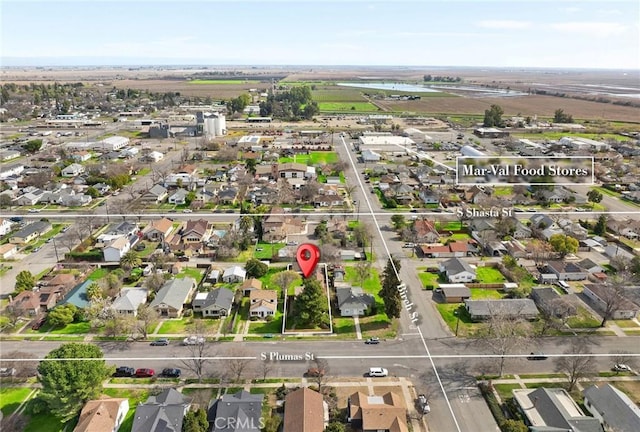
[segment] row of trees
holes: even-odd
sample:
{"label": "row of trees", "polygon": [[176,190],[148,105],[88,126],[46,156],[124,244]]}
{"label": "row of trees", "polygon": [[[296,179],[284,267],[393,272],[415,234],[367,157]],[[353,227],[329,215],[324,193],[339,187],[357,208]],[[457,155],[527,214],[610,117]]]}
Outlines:
{"label": "row of trees", "polygon": [[270,93],[266,101],[260,103],[260,116],[271,116],[288,120],[312,119],[314,115],[319,114],[319,108],[318,103],[312,100],[312,92],[309,86],[292,87],[287,91],[279,92],[276,94]]}
{"label": "row of trees", "polygon": [[[484,115],[483,126],[488,127],[504,127],[504,122],[502,118],[504,111],[500,105],[492,104],[489,109],[485,110]],[[565,113],[563,109],[558,109],[554,111],[553,123],[573,123],[573,117],[570,115]],[[527,124],[531,123],[530,117],[527,117],[526,122]]]}

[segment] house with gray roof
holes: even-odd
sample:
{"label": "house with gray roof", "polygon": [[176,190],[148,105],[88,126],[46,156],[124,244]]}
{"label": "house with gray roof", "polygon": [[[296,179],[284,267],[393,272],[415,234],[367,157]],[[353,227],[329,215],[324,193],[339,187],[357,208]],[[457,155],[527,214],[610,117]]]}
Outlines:
{"label": "house with gray roof", "polygon": [[141,288],[122,289],[120,293],[114,300],[111,307],[117,314],[124,315],[137,316],[138,307],[142,304],[146,303],[148,290]]}
{"label": "house with gray roof", "polygon": [[536,318],[539,313],[534,301],[530,299],[497,299],[493,300],[464,300],[466,309],[473,320],[484,320],[496,315],[500,315],[506,317],[518,317],[531,320]]}
{"label": "house with gray roof", "polygon": [[363,316],[371,306],[375,304],[375,298],[371,294],[364,292],[361,287],[343,286],[345,287],[336,287],[336,294],[341,316]]}
{"label": "house with gray roof", "polygon": [[157,184],[153,186],[139,198],[141,201],[149,203],[159,203],[164,201],[168,197],[168,192],[166,188],[161,185]]}
{"label": "house with gray roof", "polygon": [[598,419],[586,415],[564,388],[546,388],[542,387],[537,389],[516,389],[512,390],[515,402],[531,431],[594,432],[604,432]]}
{"label": "house with gray roof", "polygon": [[583,390],[584,400],[584,405],[591,414],[602,423],[606,431],[640,431],[640,408],[624,393],[609,383],[600,383]]}
{"label": "house with gray roof", "polygon": [[476,270],[468,263],[458,258],[452,258],[439,264],[439,271],[444,274],[450,283],[472,282],[476,277]]}
{"label": "house with gray roof", "polygon": [[161,317],[177,318],[182,316],[184,306],[189,300],[196,287],[196,281],[188,277],[186,278],[180,278],[167,281],[158,292],[149,306],[153,308],[158,312]]}
{"label": "house with gray roof", "polygon": [[169,196],[168,201],[171,204],[179,205],[183,205],[186,203],[186,199],[189,192],[187,190],[183,189],[177,189],[174,193]]}
{"label": "house with gray roof", "polygon": [[26,226],[12,235],[9,241],[12,244],[25,244],[45,234],[51,230],[52,226],[49,222],[41,221],[36,221]]}
{"label": "house with gray roof", "polygon": [[227,288],[217,288],[207,292],[200,292],[195,295],[192,305],[194,312],[201,312],[203,317],[224,317],[229,315],[233,303],[234,295],[233,291]]}
{"label": "house with gray roof", "polygon": [[564,281],[569,280],[575,281],[580,280],[584,280],[588,278],[589,273],[584,269],[573,263],[560,260],[558,261],[550,261],[546,264],[545,268],[548,272],[557,276],[558,280]]}
{"label": "house with gray roof", "polygon": [[549,316],[560,318],[576,315],[577,309],[576,305],[566,296],[561,296],[553,287],[534,287],[532,290],[530,295],[532,300],[536,303],[537,307]]}
{"label": "house with gray roof", "polygon": [[234,283],[243,282],[246,277],[246,270],[239,266],[232,266],[224,270],[222,277],[222,281],[226,283]]}
{"label": "house with gray roof", "polygon": [[144,404],[138,405],[135,412],[131,432],[181,432],[184,417],[191,404],[191,399],[186,397],[172,387],[163,391],[156,396],[150,396]]}
{"label": "house with gray roof", "polygon": [[212,432],[259,432],[261,429],[261,416],[264,394],[252,394],[247,391],[243,390],[234,394],[226,394],[213,402],[210,406],[208,412],[208,421],[213,425]]}

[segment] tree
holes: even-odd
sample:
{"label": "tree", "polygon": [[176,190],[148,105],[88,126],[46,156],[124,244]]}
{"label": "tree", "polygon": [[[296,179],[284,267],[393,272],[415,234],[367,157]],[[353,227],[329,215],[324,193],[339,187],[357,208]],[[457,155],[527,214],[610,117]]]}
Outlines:
{"label": "tree", "polygon": [[128,272],[130,272],[134,268],[139,267],[142,263],[141,259],[135,251],[130,250],[121,257],[120,262],[120,266]]}
{"label": "tree", "polygon": [[207,418],[207,413],[205,409],[201,408],[195,410],[190,410],[185,414],[182,426],[182,432],[207,432],[209,428],[209,424]]}
{"label": "tree", "polygon": [[[38,397],[46,403],[50,412],[64,422],[68,421],[74,417],[88,400],[97,399],[102,389],[102,381],[109,375],[110,369],[105,362],[102,351],[97,345],[80,343],[66,343],[48,353],[38,367],[39,375],[38,379],[42,387]],[[52,359],[66,359],[60,361]]]}
{"label": "tree", "polygon": [[485,110],[483,125],[485,127],[498,127],[503,126],[502,116],[504,113],[503,109],[498,105],[494,104],[487,110]]}
{"label": "tree", "polygon": [[268,265],[256,259],[251,259],[246,263],[245,268],[246,272],[246,276],[250,278],[259,278],[267,274],[269,267]]}
{"label": "tree", "polygon": [[328,237],[328,224],[327,220],[322,220],[321,222],[317,224],[314,230],[314,236],[319,239],[323,242],[327,241]]}
{"label": "tree", "polygon": [[146,278],[144,282],[144,286],[150,291],[156,293],[161,289],[164,284],[165,284],[166,280],[163,274],[159,273],[153,273]]}
{"label": "tree", "polygon": [[272,276],[271,281],[281,288],[282,292],[287,292],[289,288],[293,282],[300,278],[299,274],[297,272],[290,270],[279,272]]}
{"label": "tree", "polygon": [[295,298],[292,309],[292,314],[295,318],[296,325],[307,328],[320,327],[328,325],[328,317],[327,304],[320,281],[315,278],[308,278],[303,281],[304,286],[302,292]]}
{"label": "tree", "polygon": [[593,369],[595,365],[594,358],[590,356],[591,352],[586,339],[579,337],[572,338],[570,347],[564,351],[565,356],[558,357],[555,361],[555,367],[556,371],[564,373],[568,376],[568,386],[567,390],[571,392],[580,378],[587,376]]}
{"label": "tree", "polygon": [[361,287],[364,285],[364,281],[368,279],[370,275],[371,267],[371,261],[358,261],[355,266],[356,274]]}
{"label": "tree", "polygon": [[506,358],[505,356],[511,352],[517,347],[522,346],[529,336],[528,327],[525,321],[519,316],[520,314],[513,311],[499,307],[490,308],[490,316],[486,321],[484,326],[477,334],[480,341],[487,346],[489,346],[494,353],[500,356],[499,363],[499,375],[502,376]]}
{"label": "tree", "polygon": [[239,383],[243,375],[247,370],[254,358],[251,352],[241,347],[231,347],[227,353],[227,357],[233,357],[233,360],[226,363],[228,373],[233,382]]}
{"label": "tree", "polygon": [[102,298],[103,296],[103,289],[98,283],[94,281],[86,288],[86,295],[89,300],[90,301]]}
{"label": "tree", "polygon": [[565,114],[563,110],[561,109],[557,109],[554,113],[554,117],[553,122],[556,123],[573,123],[573,119],[571,115]]}
{"label": "tree", "polygon": [[256,167],[257,163],[256,159],[251,158],[246,160],[245,163],[246,170],[253,176],[255,176],[256,172]]}
{"label": "tree", "polygon": [[508,419],[503,421],[500,425],[500,430],[503,432],[527,432],[530,430],[522,420]]}
{"label": "tree", "polygon": [[138,324],[137,329],[142,335],[145,340],[149,334],[157,324],[159,320],[159,315],[156,309],[152,308],[149,304],[139,304],[137,311],[137,316]]}
{"label": "tree", "polygon": [[624,294],[624,287],[631,284],[630,276],[625,272],[618,273],[609,278],[606,282],[598,287],[597,295],[603,305],[601,308],[602,319],[600,327],[604,327],[607,321],[613,318],[616,312],[628,301]]}
{"label": "tree", "polygon": [[578,240],[570,236],[562,234],[555,234],[550,237],[549,242],[555,251],[560,254],[562,258],[569,254],[573,254],[577,252],[579,244]]}
{"label": "tree", "polygon": [[266,381],[267,376],[274,370],[274,364],[270,361],[266,360],[261,363],[260,370],[262,377],[263,381]]}
{"label": "tree", "polygon": [[405,217],[403,215],[399,214],[394,214],[391,218],[391,222],[394,230],[396,231],[400,231],[405,227],[406,223]]}
{"label": "tree", "polygon": [[402,303],[398,287],[400,283],[398,276],[400,269],[400,262],[394,259],[389,259],[383,274],[382,288],[379,294],[384,302],[386,315],[391,319],[400,317],[401,307],[401,303]]}
{"label": "tree", "polygon": [[346,428],[344,424],[340,422],[336,421],[331,421],[327,426],[325,429],[325,432],[345,432]]}
{"label": "tree", "polygon": [[63,305],[57,306],[49,312],[47,318],[47,322],[54,327],[63,327],[73,322],[77,307],[70,303]]}
{"label": "tree", "polygon": [[597,190],[593,189],[589,191],[588,190],[587,195],[588,201],[594,204],[595,206],[595,203],[599,203],[601,202],[603,198],[603,194]]}
{"label": "tree", "polygon": [[41,139],[36,139],[32,140],[27,141],[27,143],[23,145],[23,147],[27,152],[31,153],[35,153],[39,151],[42,146],[43,143]]}
{"label": "tree", "polygon": [[28,270],[23,270],[16,275],[15,290],[16,294],[26,290],[30,290],[36,285],[36,281],[34,275]]}
{"label": "tree", "polygon": [[312,361],[313,363],[313,368],[318,372],[312,377],[310,377],[316,385],[319,393],[322,393],[324,386],[329,380],[329,365],[327,360],[320,358],[316,356]]}
{"label": "tree", "polygon": [[606,233],[607,221],[607,217],[605,214],[601,214],[598,218],[597,222],[594,227],[594,230],[593,228],[595,234],[601,236],[605,234]]}

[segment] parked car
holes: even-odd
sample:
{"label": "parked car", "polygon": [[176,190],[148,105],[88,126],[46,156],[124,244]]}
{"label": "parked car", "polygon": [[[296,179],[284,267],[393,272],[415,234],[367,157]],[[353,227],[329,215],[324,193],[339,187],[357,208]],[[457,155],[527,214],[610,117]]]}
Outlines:
{"label": "parked car", "polygon": [[186,338],[185,338],[182,343],[184,345],[195,345],[204,344],[205,342],[205,338],[200,336],[190,336]]}
{"label": "parked car", "polygon": [[151,342],[151,345],[154,346],[166,346],[169,344],[169,340],[166,338],[161,338]]}
{"label": "parked car", "polygon": [[176,368],[166,368],[162,370],[161,375],[161,376],[171,378],[179,378],[181,375],[181,370]]}
{"label": "parked car", "polygon": [[306,371],[305,376],[310,377],[317,377],[324,376],[325,372],[323,369],[314,368],[310,368]]}
{"label": "parked car", "polygon": [[40,317],[42,318],[38,318],[32,325],[32,330],[38,330],[43,326],[46,321],[46,317]]}
{"label": "parked car", "polygon": [[527,355],[527,359],[530,360],[545,360],[549,357],[542,353],[534,353],[532,351],[528,357]]}
{"label": "parked car", "polygon": [[365,340],[365,344],[379,344],[380,342],[379,338],[377,337],[372,337]]}
{"label": "parked car", "polygon": [[132,377],[134,376],[136,372],[134,368],[125,366],[123,366],[116,368],[116,371],[114,372],[113,377]]}
{"label": "parked car", "polygon": [[186,213],[192,213],[192,210],[190,209],[185,209],[181,212]]}
{"label": "parked car", "polygon": [[613,371],[620,372],[631,372],[631,368],[628,365],[624,364],[615,364],[612,368]]}
{"label": "parked car", "polygon": [[17,369],[13,368],[2,367],[1,369],[0,367],[0,377],[9,377],[15,375]]}
{"label": "parked car", "polygon": [[416,247],[416,244],[412,243],[405,243],[403,246],[403,248],[412,248]]}
{"label": "parked car", "polygon": [[384,377],[388,376],[388,371],[386,368],[378,367],[372,367],[370,368],[369,369],[368,376],[371,377]]}
{"label": "parked car", "polygon": [[422,394],[420,394],[417,399],[416,402],[417,407],[419,412],[423,414],[428,414],[430,411],[430,406],[427,399],[426,395]]}
{"label": "parked car", "polygon": [[32,252],[33,253],[34,253],[38,252],[41,248],[42,247],[37,247],[33,249]]}
{"label": "parked car", "polygon": [[135,371],[135,377],[141,378],[148,377],[152,377],[155,375],[155,371],[153,369],[147,368],[140,368]]}

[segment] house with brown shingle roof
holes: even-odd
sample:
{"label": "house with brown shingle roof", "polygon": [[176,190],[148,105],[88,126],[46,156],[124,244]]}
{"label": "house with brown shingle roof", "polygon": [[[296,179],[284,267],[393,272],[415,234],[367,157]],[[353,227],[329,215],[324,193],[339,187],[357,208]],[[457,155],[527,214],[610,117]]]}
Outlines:
{"label": "house with brown shingle roof", "polygon": [[250,295],[251,292],[255,290],[261,290],[262,288],[262,283],[263,282],[258,279],[254,278],[248,278],[250,279],[245,279],[240,288],[242,291],[244,296]]}
{"label": "house with brown shingle roof", "polygon": [[409,431],[406,421],[407,410],[402,401],[401,397],[395,393],[389,392],[381,396],[369,396],[361,392],[356,392],[349,397],[347,410],[349,423],[354,430],[365,432],[376,432],[380,431],[395,432],[407,432]]}
{"label": "house with brown shingle roof", "polygon": [[305,387],[289,393],[285,398],[285,409],[283,425],[283,432],[322,432],[328,423],[328,406],[321,394]]}
{"label": "house with brown shingle roof", "polygon": [[154,241],[160,241],[164,238],[165,240],[170,235],[173,230],[173,221],[167,218],[161,218],[163,219],[155,220],[151,221],[142,231],[143,235],[148,239]]}
{"label": "house with brown shingle roof", "polygon": [[129,410],[129,401],[125,398],[104,398],[106,399],[92,400],[88,401],[83,408],[77,425],[73,432],[112,432],[118,430]]}
{"label": "house with brown shingle roof", "polygon": [[10,304],[13,309],[23,315],[35,316],[39,314],[40,308],[39,294],[31,290],[27,290],[20,292]]}
{"label": "house with brown shingle roof", "polygon": [[415,234],[418,243],[436,243],[440,240],[440,235],[435,227],[435,223],[431,221],[425,219],[421,219],[415,221],[413,225],[413,230]]}
{"label": "house with brown shingle roof", "polygon": [[268,316],[274,316],[277,309],[277,291],[273,290],[252,290],[249,295],[250,301],[249,313],[250,317],[266,318]]}

